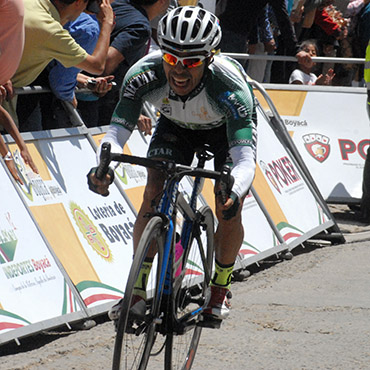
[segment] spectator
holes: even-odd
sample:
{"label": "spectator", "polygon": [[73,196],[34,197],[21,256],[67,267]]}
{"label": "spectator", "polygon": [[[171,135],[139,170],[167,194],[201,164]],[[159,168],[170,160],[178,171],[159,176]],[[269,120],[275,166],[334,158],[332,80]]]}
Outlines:
{"label": "spectator", "polygon": [[116,23],[111,35],[111,41],[108,53],[104,74],[109,75],[113,74],[117,85],[108,93],[98,101],[99,109],[99,125],[108,125],[116,105],[119,100],[119,92],[125,75],[130,66],[146,54],[149,48],[148,44],[151,36],[151,31],[150,20],[165,12],[169,5],[170,0],[116,0],[112,5],[114,11],[116,16]]}
{"label": "spectator", "polygon": [[[278,45],[277,54],[284,55],[295,55],[299,59],[301,63],[309,63],[311,58],[308,54],[302,51],[298,52],[298,45],[293,26],[290,20],[287,12],[285,0],[261,0],[257,1],[251,0],[233,0],[227,2],[224,12],[220,16],[221,25],[223,30],[223,36],[220,47],[222,51],[245,53],[250,32],[258,17],[267,3],[270,4],[277,20],[281,35]],[[272,82],[287,82],[289,75],[286,76],[287,69],[280,63],[274,62],[272,74],[271,78]],[[293,67],[288,66],[289,69]]]}
{"label": "spectator", "polygon": [[[20,0],[0,0],[0,125],[12,136],[19,148],[22,157],[25,163],[30,166],[35,173],[39,173],[18,130],[11,117],[2,106],[7,96],[12,96],[12,85],[10,79],[14,73],[18,65],[22,55],[24,40],[24,30],[23,17],[24,13],[23,2]],[[15,166],[13,158],[0,134],[0,154],[5,161],[5,163],[15,180],[22,183]]]}
{"label": "spectator", "polygon": [[[364,8],[362,10],[362,16],[360,19],[360,23],[361,37],[364,41],[367,37],[367,45],[365,59],[364,77],[367,88],[367,111],[370,119],[370,18],[370,1],[366,0]],[[361,220],[367,223],[370,223],[370,146],[367,151],[367,155],[364,168],[363,181],[363,191],[361,203]]]}
{"label": "spectator", "polygon": [[[321,74],[317,77],[312,71],[312,70],[316,64],[312,61],[309,67],[306,65],[298,63],[298,68],[293,71],[289,79],[290,84],[316,85],[330,85],[334,76],[333,68],[332,70],[331,68],[325,76]],[[317,44],[315,40],[304,40],[300,46],[300,49],[310,54],[311,57],[316,57],[318,54],[318,49]]]}
{"label": "spectator", "polygon": [[[47,66],[48,84],[55,95],[48,95],[50,102],[42,113],[42,128],[45,130],[56,128],[70,127],[71,123],[69,118],[64,109],[63,103],[71,104],[77,109],[77,96],[81,99],[78,105],[83,105],[85,99],[96,102],[99,98],[97,95],[102,95],[111,89],[112,85],[110,82],[115,76],[110,76],[94,78],[81,73],[79,69],[75,67],[65,68],[58,60],[54,60]],[[64,28],[68,30],[77,43],[89,53],[93,53],[99,36],[100,30],[99,25],[95,17],[82,12],[75,21],[67,23]],[[97,117],[90,116],[82,116],[83,120],[88,127],[97,126]],[[77,83],[79,87],[91,89],[96,95],[92,94],[82,93],[75,95],[75,90]],[[94,83],[89,83],[90,80]]]}
{"label": "spectator", "polygon": [[[298,21],[298,19],[295,19],[296,22],[295,27],[299,36],[299,42],[310,38],[310,30],[314,22],[316,12],[317,8],[321,6],[326,0],[303,0],[303,11],[301,21]],[[296,5],[302,6],[302,2]],[[300,9],[296,9],[296,11],[300,12]],[[294,17],[293,13],[292,16]]]}
{"label": "spectator", "polygon": [[364,0],[364,5],[360,11],[358,15],[358,32],[360,45],[360,49],[361,57],[365,57],[366,53],[366,48],[367,48],[370,36],[370,0]]}
{"label": "spectator", "polygon": [[[76,42],[72,37],[67,30],[63,29],[63,25],[69,21],[73,21],[86,9],[87,1],[83,0],[24,0],[25,12],[25,43],[23,55],[18,68],[12,79],[14,87],[22,87],[31,84],[45,68],[51,60],[56,59],[62,63],[65,67],[70,67],[75,66],[88,72],[94,74],[100,74],[104,71],[106,57],[109,45],[109,39],[113,24],[113,12],[108,0],[102,0],[99,13],[98,18],[101,23],[101,29],[97,45],[93,53],[90,55],[80,46]],[[28,109],[23,109],[24,117],[19,117],[25,120],[30,113]]]}
{"label": "spectator", "polygon": [[[248,42],[248,54],[267,54],[271,55],[275,53],[276,45],[272,31],[269,17],[270,9],[267,4],[260,16],[258,17],[257,22],[252,29],[250,35]],[[270,77],[271,63],[263,60],[249,60],[247,66],[247,73],[250,77],[259,82],[270,82]]]}

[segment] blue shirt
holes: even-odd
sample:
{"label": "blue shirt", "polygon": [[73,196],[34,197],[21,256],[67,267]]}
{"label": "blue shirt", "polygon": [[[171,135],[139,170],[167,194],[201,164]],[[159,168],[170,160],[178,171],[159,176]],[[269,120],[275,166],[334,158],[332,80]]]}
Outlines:
{"label": "blue shirt", "polygon": [[[66,68],[58,61],[54,60],[49,65],[49,83],[51,89],[58,99],[68,101],[72,101],[74,96],[74,92],[77,82],[76,78],[81,69],[75,68],[77,67]],[[68,30],[77,43],[87,51],[87,53],[92,54],[95,48],[99,36],[100,30],[98,22],[94,16],[91,16],[85,13],[82,13],[75,21],[66,23],[64,28]]]}
{"label": "blue shirt", "polygon": [[148,48],[148,43],[151,36],[151,28],[149,20],[145,10],[139,6],[135,5],[131,0],[116,0],[112,3],[112,7],[115,14],[115,26],[111,34],[111,42],[110,46],[115,48],[123,55],[125,59],[113,73],[118,87],[122,84],[123,78],[130,66],[144,56]]}

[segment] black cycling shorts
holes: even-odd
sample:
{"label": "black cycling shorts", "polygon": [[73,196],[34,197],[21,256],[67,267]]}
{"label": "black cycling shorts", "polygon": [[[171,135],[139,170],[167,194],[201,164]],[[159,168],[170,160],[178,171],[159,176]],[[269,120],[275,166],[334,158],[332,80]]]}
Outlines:
{"label": "black cycling shorts", "polygon": [[202,147],[207,143],[209,146],[208,150],[214,154],[214,166],[215,170],[219,170],[226,161],[231,161],[228,157],[228,143],[226,131],[226,124],[213,129],[201,130],[193,130],[180,127],[164,116],[162,115],[158,121],[156,128],[151,140],[147,155],[150,158],[157,158],[174,160],[177,163],[185,165],[191,165],[196,149]]}

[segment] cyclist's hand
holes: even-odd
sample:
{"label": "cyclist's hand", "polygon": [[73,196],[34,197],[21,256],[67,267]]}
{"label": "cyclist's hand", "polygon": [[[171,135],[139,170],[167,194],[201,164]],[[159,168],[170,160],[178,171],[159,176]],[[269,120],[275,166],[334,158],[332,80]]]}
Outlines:
{"label": "cyclist's hand", "polygon": [[89,189],[94,192],[103,196],[107,196],[109,195],[109,191],[108,189],[110,184],[113,182],[114,178],[114,172],[110,167],[108,171],[108,172],[102,180],[97,179],[96,174],[97,167],[92,167],[87,176]]}
{"label": "cyclist's hand", "polygon": [[141,114],[137,122],[138,128],[145,136],[147,135],[151,135],[152,133],[152,123],[150,118],[146,116]]}
{"label": "cyclist's hand", "polygon": [[233,192],[232,191],[226,202],[221,207],[224,221],[225,220],[229,220],[234,217],[235,217],[238,211],[240,205],[240,201],[238,196]]}

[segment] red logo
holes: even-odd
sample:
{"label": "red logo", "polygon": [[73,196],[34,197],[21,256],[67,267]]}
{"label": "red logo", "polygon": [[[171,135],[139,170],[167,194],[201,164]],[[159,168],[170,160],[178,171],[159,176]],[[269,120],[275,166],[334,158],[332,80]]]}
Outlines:
{"label": "red logo", "polygon": [[302,137],[305,143],[305,147],[309,154],[315,159],[321,163],[325,161],[328,157],[330,153],[330,147],[329,143],[330,139],[326,136],[321,134],[315,133],[307,134]]}

